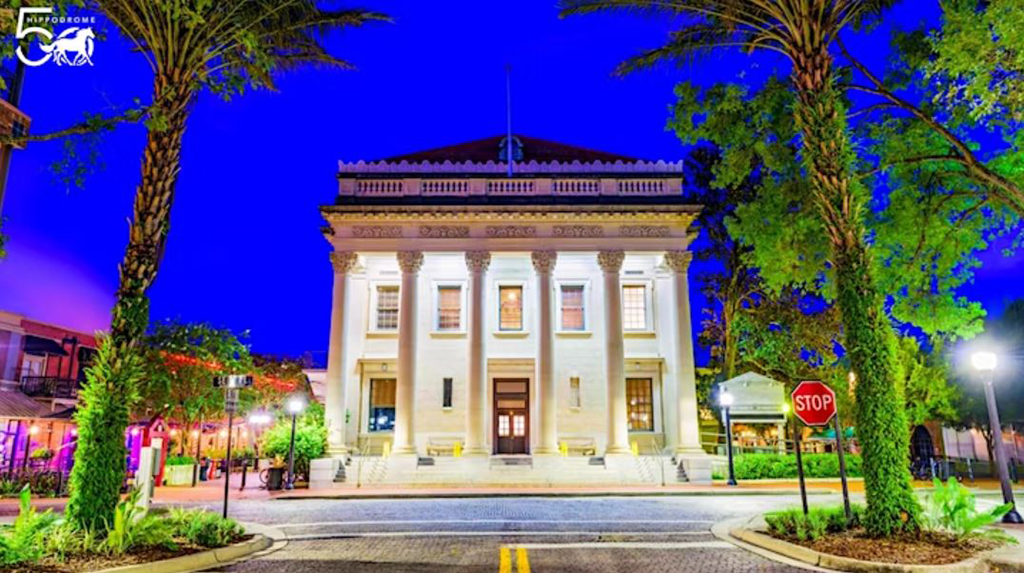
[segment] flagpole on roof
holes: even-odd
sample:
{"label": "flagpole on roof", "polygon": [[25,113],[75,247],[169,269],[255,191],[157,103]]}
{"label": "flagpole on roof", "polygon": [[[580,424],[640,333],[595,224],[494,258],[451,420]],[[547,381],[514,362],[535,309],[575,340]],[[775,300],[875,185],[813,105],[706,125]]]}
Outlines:
{"label": "flagpole on roof", "polygon": [[513,163],[514,159],[513,146],[512,121],[511,92],[511,65],[506,63],[506,81],[507,125],[506,153],[507,167],[507,177],[513,177]]}

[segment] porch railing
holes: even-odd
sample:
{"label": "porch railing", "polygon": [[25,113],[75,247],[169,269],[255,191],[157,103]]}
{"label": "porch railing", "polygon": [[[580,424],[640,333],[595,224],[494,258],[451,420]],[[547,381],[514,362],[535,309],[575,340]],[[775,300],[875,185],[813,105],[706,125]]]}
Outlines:
{"label": "porch railing", "polygon": [[77,380],[52,376],[23,376],[20,385],[20,390],[25,394],[31,397],[72,398],[77,398],[78,384]]}

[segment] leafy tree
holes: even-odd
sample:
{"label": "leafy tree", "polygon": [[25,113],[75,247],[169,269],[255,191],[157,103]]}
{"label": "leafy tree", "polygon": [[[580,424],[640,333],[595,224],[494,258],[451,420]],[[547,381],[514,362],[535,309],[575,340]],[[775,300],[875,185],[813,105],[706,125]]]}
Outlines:
{"label": "leafy tree", "polygon": [[[361,10],[325,11],[313,0],[239,0],[232,2],[205,0],[94,0],[95,4],[143,54],[154,72],[153,95],[146,122],[147,141],[142,160],[142,178],[136,192],[127,250],[119,269],[120,280],[109,334],[101,343],[110,347],[98,355],[89,384],[94,387],[87,394],[95,400],[133,395],[142,370],[139,350],[149,319],[148,289],[155,279],[169,228],[169,217],[180,166],[182,138],[192,104],[203,88],[224,98],[242,92],[246,87],[274,89],[274,73],[308,64],[350,68],[348,63],[329,55],[319,40],[329,31],[386,19],[383,15]],[[123,443],[85,444],[101,434],[86,427],[79,437],[80,459],[83,451],[102,457],[87,464],[76,463],[71,479],[71,496],[67,508],[67,516],[78,524],[111,517],[118,498],[120,480],[97,480],[84,469],[94,463],[122,469],[124,464]],[[106,439],[126,429],[127,417],[87,413],[93,404],[86,400],[79,412],[79,427],[96,423],[107,431]]]}
{"label": "leafy tree", "polygon": [[[185,429],[223,414],[224,390],[213,386],[213,378],[219,375],[252,372],[254,365],[247,347],[230,330],[217,328],[205,323],[185,324],[173,321],[167,321],[155,325],[145,339],[143,347],[144,357],[144,376],[140,388],[140,401],[136,406],[136,411],[147,416],[161,415],[180,424]],[[179,445],[185,450],[184,437]]]}
{"label": "leafy tree", "polygon": [[[614,9],[636,9],[686,18],[665,44],[620,65],[620,73],[672,60],[685,60],[719,47],[739,47],[749,51],[770,50],[784,54],[792,61],[790,131],[799,136],[801,177],[772,182],[771,187],[782,192],[769,199],[775,209],[752,219],[775,227],[769,232],[774,260],[804,271],[787,277],[784,282],[828,287],[840,311],[851,370],[856,374],[857,424],[864,449],[868,509],[865,524],[869,533],[878,537],[917,529],[919,508],[912,494],[906,464],[907,439],[895,358],[895,344],[885,311],[885,288],[900,281],[883,282],[879,277],[879,266],[899,266],[903,259],[886,260],[875,246],[869,227],[876,213],[870,208],[873,196],[863,181],[868,175],[854,171],[862,164],[854,151],[847,101],[832,54],[840,34],[848,25],[866,21],[893,2],[840,0],[671,0],[663,3],[640,0],[562,0],[563,15]],[[980,164],[962,140],[949,136],[934,120],[919,113],[914,117],[949,143],[963,147],[958,158],[970,178],[996,195],[1007,192],[1007,181]],[[767,157],[772,140],[756,138],[748,146],[734,137],[726,143]],[[737,126],[726,126],[729,134],[759,123],[760,112],[740,115]],[[722,163],[731,168],[750,164],[750,157],[737,156],[737,160]],[[920,295],[927,291],[919,285],[902,285],[905,293]],[[911,256],[907,265],[930,266],[932,261]],[[855,68],[871,80],[871,73],[847,56]],[[775,141],[787,146],[792,138],[782,137]],[[778,213],[791,215],[778,219],[769,215]],[[719,135],[707,139],[728,139],[730,135]],[[921,111],[912,104],[907,111]],[[916,310],[913,304],[901,311]]]}
{"label": "leafy tree", "polygon": [[906,406],[908,430],[929,421],[937,421],[943,423],[952,423],[956,420],[960,394],[958,388],[950,382],[949,367],[943,352],[944,340],[937,338],[933,340],[933,348],[931,352],[925,352],[916,338],[912,336],[901,336],[899,340],[897,350],[899,381],[902,387]]}

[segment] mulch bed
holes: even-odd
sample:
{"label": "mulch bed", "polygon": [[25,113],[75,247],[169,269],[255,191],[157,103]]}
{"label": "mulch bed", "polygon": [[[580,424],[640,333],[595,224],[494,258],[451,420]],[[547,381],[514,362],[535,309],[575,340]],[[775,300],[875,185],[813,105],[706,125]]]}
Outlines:
{"label": "mulch bed", "polygon": [[[0,566],[0,573],[78,573],[102,570],[115,567],[159,561],[188,555],[208,550],[208,548],[178,542],[178,549],[170,550],[158,547],[148,548],[137,551],[118,557],[111,557],[93,554],[68,556],[64,561],[60,562],[47,557],[38,563],[17,565],[6,567]],[[238,543],[252,538],[252,535],[246,535],[233,542]]]}
{"label": "mulch bed", "polygon": [[827,554],[867,561],[898,564],[931,565],[941,565],[959,562],[974,556],[981,552],[998,547],[1001,542],[982,539],[970,539],[959,541],[951,535],[935,532],[923,532],[915,536],[904,536],[891,539],[875,539],[866,536],[863,529],[853,529],[840,533],[829,534],[814,541],[802,541],[787,539],[787,541]]}

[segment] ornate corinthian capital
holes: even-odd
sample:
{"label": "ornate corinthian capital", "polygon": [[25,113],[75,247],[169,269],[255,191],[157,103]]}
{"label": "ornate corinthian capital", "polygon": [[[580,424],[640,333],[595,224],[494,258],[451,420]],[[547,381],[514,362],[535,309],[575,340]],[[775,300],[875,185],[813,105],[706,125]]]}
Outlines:
{"label": "ornate corinthian capital", "polygon": [[550,273],[553,269],[556,263],[557,257],[557,253],[554,251],[534,251],[531,255],[533,265],[537,273]]}
{"label": "ornate corinthian capital", "polygon": [[348,273],[353,269],[357,261],[358,257],[355,252],[347,251],[335,251],[330,253],[330,258],[333,268],[336,273]]}
{"label": "ornate corinthian capital", "polygon": [[624,259],[624,252],[620,250],[607,250],[598,252],[598,264],[605,273],[617,273],[621,270]]}
{"label": "ornate corinthian capital", "polygon": [[693,255],[691,251],[667,251],[664,255],[665,265],[674,272],[681,273],[687,272],[689,266]]}
{"label": "ornate corinthian capital", "polygon": [[417,273],[421,268],[424,258],[423,253],[419,251],[399,251],[397,254],[398,263],[400,268],[403,273],[410,274]]}
{"label": "ornate corinthian capital", "polygon": [[488,251],[468,251],[465,253],[465,257],[467,268],[472,272],[484,272],[488,269],[491,259],[491,253]]}

